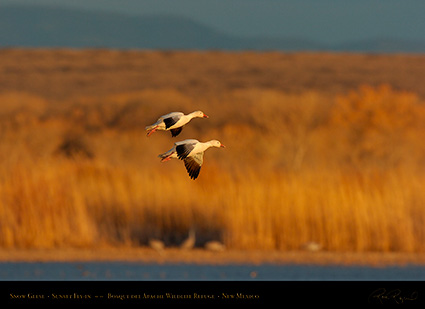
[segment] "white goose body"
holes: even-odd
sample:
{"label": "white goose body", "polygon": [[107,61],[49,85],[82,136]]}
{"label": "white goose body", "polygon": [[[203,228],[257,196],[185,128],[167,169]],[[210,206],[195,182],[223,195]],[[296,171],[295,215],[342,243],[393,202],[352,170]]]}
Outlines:
{"label": "white goose body", "polygon": [[185,166],[190,178],[195,179],[198,177],[201,167],[203,163],[203,157],[204,153],[208,148],[213,147],[226,147],[217,140],[212,140],[204,143],[199,141],[195,139],[187,139],[182,141],[175,143],[173,147],[165,153],[159,155],[161,162],[165,162],[171,159],[180,159],[184,161]]}
{"label": "white goose body", "polygon": [[147,136],[149,136],[156,131],[171,131],[172,138],[176,136],[182,131],[184,125],[185,125],[189,122],[194,118],[210,118],[201,111],[195,111],[186,115],[181,112],[173,112],[162,116],[158,118],[157,122],[149,126],[146,126],[145,130],[147,131]]}

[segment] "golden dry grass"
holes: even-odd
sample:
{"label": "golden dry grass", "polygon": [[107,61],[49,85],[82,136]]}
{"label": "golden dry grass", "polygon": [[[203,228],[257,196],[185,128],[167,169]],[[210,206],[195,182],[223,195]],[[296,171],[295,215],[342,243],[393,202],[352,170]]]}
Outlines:
{"label": "golden dry grass", "polygon": [[[293,92],[254,83],[248,87],[223,87],[216,92],[191,92],[175,86],[157,88],[153,85],[146,89],[130,92],[112,92],[99,90],[96,95],[78,94],[78,81],[67,85],[61,86],[73,96],[45,95],[24,87],[25,91],[13,89],[0,93],[0,246],[6,248],[97,247],[103,245],[147,245],[149,238],[161,238],[169,245],[178,245],[192,226],[196,226],[198,246],[209,240],[221,240],[228,248],[257,250],[264,249],[294,250],[311,241],[319,242],[325,250],[342,251],[392,251],[425,252],[425,143],[425,103],[419,95],[387,85],[354,87],[342,92],[322,91],[305,89]],[[220,139],[228,148],[207,151],[199,179],[190,181],[181,162],[160,163],[157,155],[169,149],[174,141],[168,133],[158,132],[147,139],[143,127],[155,121],[158,116],[173,110],[189,111],[200,109],[210,116],[208,120],[194,119],[176,139],[195,138],[202,140]],[[191,58],[205,58],[205,54],[163,53],[139,52],[141,57],[162,57],[175,66],[185,67]],[[94,65],[93,73],[86,76],[80,72],[76,78],[93,78],[101,70]],[[210,65],[198,63],[193,77]],[[89,57],[93,51],[82,52],[70,51],[77,58],[84,54]],[[202,75],[199,80],[212,81],[214,77]],[[253,61],[254,55],[247,54],[242,59]],[[184,84],[189,88],[186,76],[179,76]],[[243,70],[241,64],[236,62],[234,70]],[[153,80],[164,75],[159,74],[151,76]],[[219,57],[231,57],[220,52]],[[29,76],[17,74],[24,80]],[[149,62],[135,63],[148,66]],[[218,56],[212,52],[212,61]]]}

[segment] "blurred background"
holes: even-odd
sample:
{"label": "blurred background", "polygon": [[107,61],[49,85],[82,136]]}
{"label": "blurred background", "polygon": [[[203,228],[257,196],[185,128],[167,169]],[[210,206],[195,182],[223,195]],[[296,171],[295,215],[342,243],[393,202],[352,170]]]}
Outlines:
{"label": "blurred background", "polygon": [[[176,246],[186,238],[189,230],[196,229],[196,247],[212,240],[221,241],[228,249],[271,250],[298,250],[308,243],[317,243],[323,250],[338,251],[423,252],[425,248],[425,86],[425,38],[424,3],[420,1],[358,1],[354,2],[326,1],[196,1],[92,1],[38,1],[38,5],[22,1],[0,1],[0,221],[0,246],[4,248],[95,248],[101,246],[147,246],[150,239],[161,239],[168,246]],[[174,142],[187,138],[220,140],[228,148],[208,151],[199,178],[194,182],[187,175],[181,161],[160,163],[157,155],[170,149]],[[173,140],[169,133],[157,132],[147,139],[144,129],[161,115],[173,111],[188,113],[199,109],[211,117],[207,120],[194,120]]]}

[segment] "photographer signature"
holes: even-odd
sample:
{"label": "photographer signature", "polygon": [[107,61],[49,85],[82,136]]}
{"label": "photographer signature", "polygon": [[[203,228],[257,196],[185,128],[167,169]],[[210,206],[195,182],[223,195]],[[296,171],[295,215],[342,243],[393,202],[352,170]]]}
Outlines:
{"label": "photographer signature", "polygon": [[395,289],[388,291],[384,288],[379,288],[370,294],[368,299],[369,303],[374,302],[378,302],[382,304],[389,302],[393,302],[397,304],[402,304],[408,301],[413,301],[418,299],[418,292],[416,291],[413,292],[409,295],[402,295],[402,291],[399,289]]}

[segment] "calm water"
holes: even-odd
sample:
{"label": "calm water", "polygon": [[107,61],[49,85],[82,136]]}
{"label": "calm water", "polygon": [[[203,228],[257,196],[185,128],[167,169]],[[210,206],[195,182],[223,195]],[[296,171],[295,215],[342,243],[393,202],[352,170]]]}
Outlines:
{"label": "calm water", "polygon": [[387,281],[402,280],[408,281],[425,280],[425,266],[385,267],[381,268],[357,266],[346,267],[340,266],[290,265],[274,265],[270,264],[256,265],[218,265],[168,264],[147,264],[124,262],[83,262],[71,263],[67,262],[27,263],[9,262],[11,263],[0,263],[0,280],[280,280],[287,280],[292,281],[303,280],[383,280]]}

